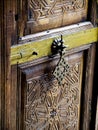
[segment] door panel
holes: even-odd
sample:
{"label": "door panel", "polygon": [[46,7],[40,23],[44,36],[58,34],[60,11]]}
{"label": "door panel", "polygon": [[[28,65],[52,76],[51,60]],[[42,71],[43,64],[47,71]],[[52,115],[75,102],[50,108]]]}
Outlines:
{"label": "door panel", "polygon": [[21,2],[20,1],[21,20],[19,22],[19,36],[24,36],[22,35],[30,34],[38,32],[45,30],[46,30],[63,26],[75,23],[82,21],[85,21],[87,16],[87,10],[88,0],[39,0],[26,0]]}
{"label": "door panel", "polygon": [[58,59],[48,61],[40,61],[40,63],[37,63],[30,66],[23,69],[21,76],[21,89],[22,91],[21,96],[22,94],[21,100],[22,112],[21,110],[22,122],[22,126],[21,124],[22,130],[70,130],[74,129],[75,130],[79,130],[80,111],[80,107],[81,89],[82,73],[83,67],[83,54],[82,52],[80,53],[74,54],[64,58],[69,62],[70,68],[69,72],[64,78],[63,82],[61,86],[59,86],[57,81],[53,76],[52,71],[53,73],[54,68],[58,61]]}

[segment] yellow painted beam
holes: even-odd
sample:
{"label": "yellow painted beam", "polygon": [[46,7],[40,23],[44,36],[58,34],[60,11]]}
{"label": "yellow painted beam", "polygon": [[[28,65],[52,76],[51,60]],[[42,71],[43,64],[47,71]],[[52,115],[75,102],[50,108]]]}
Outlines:
{"label": "yellow painted beam", "polygon": [[[46,56],[50,55],[51,53],[51,46],[54,39],[55,38],[48,38],[50,39],[46,39],[41,41],[36,42],[38,41],[28,43],[22,44],[16,46],[12,46],[11,49],[11,55],[10,59],[11,61],[11,65],[19,63],[22,63],[30,61],[36,59]],[[68,46],[67,50],[83,45],[89,44],[95,42],[97,42],[98,40],[98,28],[93,28],[89,29],[86,29],[88,30],[77,32],[79,33],[74,33],[69,35],[65,35],[63,36],[64,42],[65,45],[69,45]],[[35,55],[32,54],[34,51]],[[37,56],[36,54],[37,52]]]}

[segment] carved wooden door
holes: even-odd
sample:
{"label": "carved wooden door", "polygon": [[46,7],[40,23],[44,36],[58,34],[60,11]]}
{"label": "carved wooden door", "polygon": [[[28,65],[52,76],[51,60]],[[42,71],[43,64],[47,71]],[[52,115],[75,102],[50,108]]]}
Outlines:
{"label": "carved wooden door", "polygon": [[[18,74],[19,72],[18,79],[18,105],[17,103],[19,109],[17,109],[17,115],[18,121],[17,123],[18,129],[23,130],[76,130],[85,129],[85,127],[89,129],[90,125],[89,122],[90,118],[89,115],[90,109],[91,99],[92,85],[93,71],[91,74],[90,70],[94,68],[92,63],[89,67],[90,62],[94,62],[94,59],[91,58],[94,56],[94,46],[89,45],[81,49],[77,48],[75,53],[69,53],[69,55],[65,56],[66,61],[67,61],[70,66],[69,72],[64,78],[62,82],[62,85],[59,85],[57,80],[53,75],[53,71],[59,60],[57,56],[53,59],[45,58],[40,59],[20,65],[18,65]],[[86,71],[86,76],[85,74]]]}
{"label": "carved wooden door", "polygon": [[[22,119],[22,124],[21,129],[26,130],[73,130],[71,129],[79,130],[80,111],[81,101],[80,103],[81,93],[81,86],[83,67],[83,54],[82,52],[80,53],[71,55],[68,57],[66,57],[70,65],[70,69],[69,72],[64,78],[62,85],[58,85],[58,81],[53,77],[52,71],[55,65],[56,59],[54,61],[52,60],[40,60],[40,62],[36,64],[37,60],[35,63],[33,61],[28,67],[28,65],[24,68],[21,81],[22,83],[21,87],[22,95],[22,109],[21,113]],[[21,68],[23,67],[22,65]]]}
{"label": "carved wooden door", "polygon": [[[62,81],[62,85],[59,85],[57,79],[53,75],[54,68],[55,68],[59,61],[59,57],[51,58],[48,57],[39,59],[34,61],[30,60],[30,62],[24,61],[23,64],[19,64],[22,62],[18,62],[18,81],[17,80],[18,86],[18,102],[17,106],[20,108],[17,112],[18,120],[17,125],[19,130],[76,130],[83,129],[84,126],[80,125],[80,120],[83,124],[85,121],[82,116],[81,112],[85,111],[83,107],[86,99],[86,95],[82,96],[85,90],[89,90],[86,86],[85,81],[90,82],[89,79],[86,79],[85,70],[89,68],[90,69],[93,64],[89,67],[88,67],[87,58],[85,58],[89,51],[92,45],[85,46],[84,48],[78,47],[75,48],[76,51],[69,51],[69,54],[65,56],[65,59],[68,63],[70,67],[69,71]],[[44,43],[44,39],[49,39],[50,35],[55,35],[60,36],[57,34],[64,34],[64,30],[67,34],[71,31],[73,32],[77,30],[85,30],[93,27],[90,23],[84,23],[83,27],[80,25],[76,29],[71,27],[65,31],[63,27],[64,26],[80,22],[86,21],[87,17],[87,11],[88,1],[86,0],[39,0],[26,0],[20,2],[20,17],[18,21],[18,31],[19,39],[18,44],[22,44],[26,45],[30,42],[37,41],[35,42],[42,41],[39,44],[40,48],[37,51],[36,46],[33,48],[35,55],[40,55],[41,51],[45,51],[44,46],[42,47],[40,46]],[[59,28],[55,33],[55,31],[51,34],[52,29]],[[24,50],[20,52],[22,59],[24,51]],[[87,101],[91,102],[88,97]],[[85,54],[85,50],[87,50],[86,56]],[[89,127],[88,124],[86,129]],[[24,48],[23,46],[20,50]],[[61,29],[58,27],[62,27]],[[83,99],[84,101],[82,101],[82,97]],[[92,79],[91,82],[92,85]],[[62,74],[63,76],[63,71]]]}
{"label": "carved wooden door", "polygon": [[41,31],[55,28],[63,26],[68,25],[82,21],[85,21],[87,17],[87,12],[88,0],[39,0],[25,0],[20,3],[20,12],[21,17],[19,25],[19,35],[23,35],[30,34]]}
{"label": "carved wooden door", "polygon": [[[4,31],[8,33],[4,36],[7,37],[9,42],[7,43],[11,43],[10,51],[11,48],[11,54],[9,55],[9,51],[5,54],[10,58],[7,60],[3,58],[2,68],[6,66],[3,76],[7,76],[5,80],[5,86],[4,92],[6,93],[4,98],[7,100],[5,102],[4,119],[2,115],[2,122],[4,121],[1,126],[2,130],[4,128],[8,130],[90,130],[91,116],[90,114],[92,110],[91,105],[92,101],[93,75],[95,55],[95,45],[96,44],[92,43],[97,41],[97,32],[92,23],[87,19],[88,11],[88,0],[17,0],[13,1],[9,0],[11,2],[5,2],[8,12],[5,22],[7,25],[11,25]],[[58,80],[53,76],[53,72],[55,68],[58,64],[60,57],[58,54],[52,55],[51,48],[52,43],[55,39],[59,39],[63,35],[64,45],[70,45],[67,49],[64,57],[65,61],[69,64],[69,71],[63,78],[61,86],[58,84]],[[6,75],[6,69],[8,73]],[[7,83],[9,87],[6,87]],[[5,50],[7,48],[4,46]],[[0,70],[3,74],[3,71]],[[63,72],[60,74],[63,75]],[[2,81],[3,84],[3,77]]]}

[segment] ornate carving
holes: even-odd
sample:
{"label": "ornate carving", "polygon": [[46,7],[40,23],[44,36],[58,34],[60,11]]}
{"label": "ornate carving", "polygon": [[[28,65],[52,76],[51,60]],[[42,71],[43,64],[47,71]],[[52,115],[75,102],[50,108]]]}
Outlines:
{"label": "ornate carving", "polygon": [[65,12],[65,14],[69,12],[76,11],[78,11],[84,8],[86,4],[85,5],[85,0],[39,0],[41,1],[37,0],[29,0],[29,19],[33,19],[34,21],[38,21],[38,20],[47,18],[51,17],[60,16],[58,15],[63,15]]}
{"label": "ornate carving", "polygon": [[42,31],[59,27],[67,25],[74,23],[80,22],[85,20],[87,15],[87,1],[89,0],[28,0],[28,19],[27,24],[25,28],[26,33],[29,34],[35,33],[41,31]]}
{"label": "ornate carving", "polygon": [[78,130],[80,102],[81,84],[81,75],[80,77],[81,72],[81,68],[82,66],[80,62],[79,63],[71,65],[70,64],[70,69],[63,82],[62,86],[59,86],[57,81],[51,74],[42,76],[44,77],[35,78],[29,81],[27,81],[27,87],[26,85],[24,100],[25,98],[24,109],[24,118],[25,130],[73,130]]}
{"label": "ornate carving", "polygon": [[39,32],[55,28],[61,27],[63,26],[72,24],[86,20],[87,16],[87,10],[88,0],[24,0],[24,2],[22,4],[20,9],[21,13],[19,21],[19,36],[22,36]]}

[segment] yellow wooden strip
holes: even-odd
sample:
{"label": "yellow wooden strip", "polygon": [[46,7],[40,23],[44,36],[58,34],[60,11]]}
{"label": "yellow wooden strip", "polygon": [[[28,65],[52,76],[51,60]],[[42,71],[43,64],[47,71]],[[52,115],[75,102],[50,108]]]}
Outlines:
{"label": "yellow wooden strip", "polygon": [[[40,41],[36,42],[32,42],[11,47],[11,56],[10,58],[12,66],[13,64],[22,63],[36,59],[40,58],[41,57],[47,56],[51,54],[51,46],[54,39],[55,38],[49,38],[51,39],[47,39]],[[84,31],[80,31],[80,32],[68,35],[64,35],[63,38],[65,42],[63,43],[66,45],[68,45],[68,49],[67,50],[83,45],[89,44],[95,42],[97,42],[98,40],[98,28],[91,28],[93,29],[89,29]],[[39,55],[32,55],[33,52],[35,52]]]}

